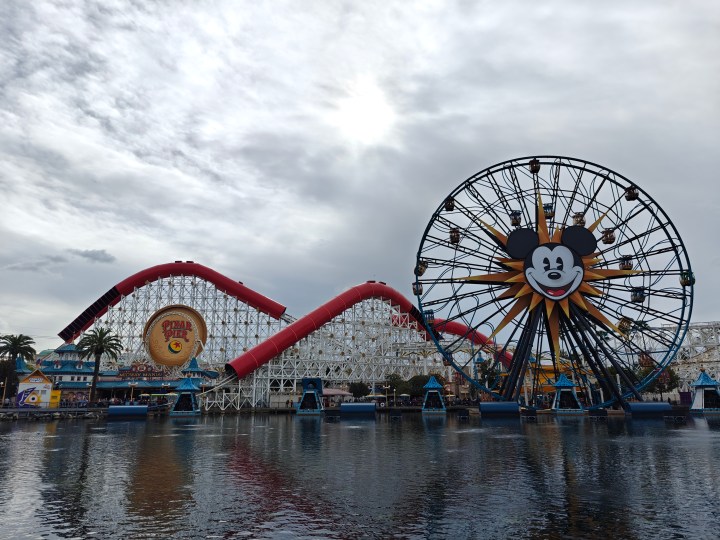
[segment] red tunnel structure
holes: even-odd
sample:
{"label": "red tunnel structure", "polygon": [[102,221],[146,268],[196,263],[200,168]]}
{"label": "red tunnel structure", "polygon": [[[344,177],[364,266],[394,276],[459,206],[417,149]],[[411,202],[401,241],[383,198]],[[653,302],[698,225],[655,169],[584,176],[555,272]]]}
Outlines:
{"label": "red tunnel structure", "polygon": [[[370,281],[351,288],[296,321],[273,336],[226,364],[226,371],[236,374],[239,379],[245,377],[321,327],[352,306],[369,298],[381,298],[389,301],[417,322],[419,331],[424,331],[424,324],[419,310],[406,298],[396,290],[380,282]],[[449,321],[436,321],[434,326],[435,330],[461,336],[477,345],[494,347],[492,340],[460,323]],[[506,353],[501,359],[505,365],[509,365],[510,355]]]}

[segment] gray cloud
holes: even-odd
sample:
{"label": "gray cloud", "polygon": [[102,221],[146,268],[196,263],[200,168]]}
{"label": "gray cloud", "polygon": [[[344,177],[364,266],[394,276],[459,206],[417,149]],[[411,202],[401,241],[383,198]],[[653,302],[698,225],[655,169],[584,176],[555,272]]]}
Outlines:
{"label": "gray cloud", "polygon": [[100,263],[112,263],[116,261],[116,257],[110,254],[104,249],[100,250],[88,250],[68,249],[67,251],[72,254],[90,261]]}
{"label": "gray cloud", "polygon": [[[44,306],[52,305],[53,320],[39,333],[52,336],[113,284],[145,267],[178,259],[202,262],[288,305],[290,314],[302,315],[349,285],[374,277],[408,294],[415,254],[428,219],[447,193],[473,173],[496,162],[532,153],[569,155],[601,163],[637,181],[665,208],[685,238],[698,279],[697,320],[717,319],[712,230],[720,229],[720,196],[713,186],[720,106],[719,7],[710,2],[659,3],[537,4],[462,2],[416,5],[384,1],[348,5],[330,3],[311,9],[291,1],[268,5],[254,2],[173,3],[37,2],[0,3],[0,97],[0,186],[6,201],[0,217],[0,330],[30,323]],[[375,80],[397,117],[387,134],[370,145],[351,139],[330,118],[362,77]],[[80,246],[110,245],[113,251],[76,249]],[[102,274],[86,262],[105,262]]]}
{"label": "gray cloud", "polygon": [[46,256],[35,260],[20,261],[4,265],[3,269],[13,272],[48,272],[56,270],[58,265],[67,262],[67,259],[61,256]]}

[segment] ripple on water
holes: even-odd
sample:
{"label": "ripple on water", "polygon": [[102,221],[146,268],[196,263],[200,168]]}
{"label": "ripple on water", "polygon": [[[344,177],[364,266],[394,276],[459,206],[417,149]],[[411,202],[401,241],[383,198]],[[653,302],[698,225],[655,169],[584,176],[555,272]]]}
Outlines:
{"label": "ripple on water", "polygon": [[4,534],[18,538],[28,529],[49,537],[300,538],[498,538],[515,536],[522,538],[639,538],[712,537],[719,514],[713,494],[719,492],[720,432],[691,424],[681,431],[658,425],[589,426],[581,422],[557,426],[506,424],[493,426],[473,418],[462,426],[449,417],[445,423],[428,425],[420,419],[404,418],[402,422],[332,423],[289,422],[283,417],[264,418],[261,425],[250,417],[204,418],[201,424],[179,425],[164,421],[108,426],[105,433],[82,422],[58,422],[53,434],[44,426],[16,423],[0,436],[0,486],[12,496],[0,498]]}

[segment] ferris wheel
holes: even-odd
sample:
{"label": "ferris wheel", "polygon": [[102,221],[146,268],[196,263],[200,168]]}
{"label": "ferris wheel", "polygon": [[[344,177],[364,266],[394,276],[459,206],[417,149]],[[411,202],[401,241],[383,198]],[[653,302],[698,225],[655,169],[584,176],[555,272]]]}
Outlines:
{"label": "ferris wheel", "polygon": [[[692,309],[694,277],[682,239],[667,215],[647,193],[622,175],[594,163],[567,157],[539,156],[506,161],[487,168],[466,180],[446,197],[428,223],[418,250],[413,289],[426,324],[445,361],[477,388],[493,395],[495,399],[524,402],[529,407],[542,407],[552,384],[563,375],[576,384],[587,407],[599,407],[633,398],[641,399],[641,390],[662,373],[674,357],[687,330]],[[449,324],[461,324],[468,329],[466,335],[450,336],[442,333]],[[471,335],[487,336],[486,340],[471,339]]]}

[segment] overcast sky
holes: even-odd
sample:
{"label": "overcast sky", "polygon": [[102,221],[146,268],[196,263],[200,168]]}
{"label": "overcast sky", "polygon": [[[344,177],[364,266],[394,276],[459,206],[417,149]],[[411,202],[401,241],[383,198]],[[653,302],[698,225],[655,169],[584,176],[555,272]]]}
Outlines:
{"label": "overcast sky", "polygon": [[369,279],[383,280],[409,297],[415,256],[426,224],[444,197],[467,177],[496,162],[532,154],[561,154],[600,163],[632,179],[655,198],[676,223],[689,252],[697,278],[694,321],[719,320],[720,206],[717,171],[720,167],[720,3],[713,1],[424,1],[98,1],[0,1],[0,293],[0,332],[33,335],[40,348],[59,346],[58,332],[110,287],[141,269],[176,260],[191,260],[209,266],[285,305],[292,316],[302,315],[351,286]]}

